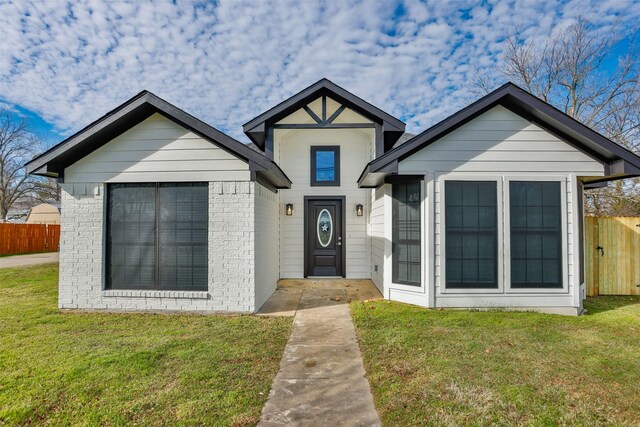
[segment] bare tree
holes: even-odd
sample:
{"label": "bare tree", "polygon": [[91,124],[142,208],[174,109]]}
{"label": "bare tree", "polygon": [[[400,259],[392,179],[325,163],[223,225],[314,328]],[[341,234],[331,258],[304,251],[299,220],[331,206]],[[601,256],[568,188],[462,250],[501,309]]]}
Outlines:
{"label": "bare tree", "polygon": [[[499,70],[501,75],[521,86],[531,93],[636,153],[640,151],[640,53],[632,40],[627,54],[622,57],[615,57],[614,47],[621,39],[616,29],[597,30],[589,21],[581,20],[554,34],[542,44],[527,42],[518,32],[505,40],[505,51]],[[615,215],[640,215],[640,179],[615,181],[614,187],[590,191],[586,195],[587,213]],[[486,92],[488,88],[496,86],[496,77],[477,77],[474,88],[474,92]],[[614,72],[603,70],[603,64],[616,62]]]}
{"label": "bare tree", "polygon": [[54,203],[59,202],[60,198],[60,186],[55,178],[34,178],[33,187],[33,191],[29,198],[41,203]]}
{"label": "bare tree", "polygon": [[33,157],[41,148],[41,143],[34,133],[30,130],[28,124],[25,120],[14,115],[7,111],[0,111],[0,220],[5,220],[10,209],[19,201],[36,200],[51,201],[58,200],[57,191],[57,184],[41,178],[32,177],[26,174],[24,163]]}

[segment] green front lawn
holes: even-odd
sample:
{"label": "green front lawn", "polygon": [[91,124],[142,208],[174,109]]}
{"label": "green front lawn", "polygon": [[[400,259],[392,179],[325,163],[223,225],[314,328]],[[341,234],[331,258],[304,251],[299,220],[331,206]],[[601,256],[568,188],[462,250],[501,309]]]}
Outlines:
{"label": "green front lawn", "polygon": [[250,316],[161,315],[157,314],[62,313],[56,308],[58,267],[48,266],[0,270],[0,425],[127,425],[132,424],[155,425],[179,424],[198,425],[251,425],[257,422],[279,364],[292,324],[291,318],[265,318]]}
{"label": "green front lawn", "polygon": [[573,317],[528,313],[431,310],[386,301],[372,302],[353,302],[351,306],[369,379],[377,408],[386,425],[640,425],[640,297],[600,297],[586,302],[587,316]]}

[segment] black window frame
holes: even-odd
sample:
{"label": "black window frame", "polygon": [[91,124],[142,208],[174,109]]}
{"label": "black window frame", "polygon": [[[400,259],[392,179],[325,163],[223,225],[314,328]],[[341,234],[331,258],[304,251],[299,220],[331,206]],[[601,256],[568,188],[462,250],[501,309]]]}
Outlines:
{"label": "black window frame", "polygon": [[[392,183],[392,214],[391,218],[392,226],[392,283],[416,287],[422,287],[422,215],[421,211],[422,195],[422,179],[406,179]],[[402,188],[406,196],[409,185],[417,185],[419,194],[417,203],[418,227],[418,240],[412,239],[399,239],[398,235],[400,230],[398,218],[399,204],[402,202],[397,198]],[[416,241],[418,249],[418,281],[399,279],[399,245],[405,245],[416,246]],[[415,262],[409,261],[405,261],[409,264],[415,264]],[[406,200],[402,203],[408,204]]]}
{"label": "black window frame", "polygon": [[[310,186],[340,186],[340,146],[332,145],[328,146],[310,146],[310,167],[311,171],[310,182]],[[335,179],[330,181],[317,180],[316,173],[316,152],[328,152],[330,151],[334,152],[334,175]]]}
{"label": "black window frame", "polygon": [[[105,217],[105,270],[104,290],[155,291],[192,291],[199,292],[208,291],[208,238],[209,224],[208,201],[208,182],[146,182],[142,183],[108,183],[106,188]],[[189,244],[193,247],[198,246],[204,248],[204,266],[206,279],[200,286],[193,286],[186,288],[177,286],[173,287],[167,287],[165,282],[161,287],[160,273],[161,264],[160,235],[161,231],[160,224],[163,221],[161,217],[160,187],[165,186],[174,186],[206,187],[205,191],[207,195],[204,201],[205,217],[205,228],[200,231],[205,235],[204,241]],[[153,236],[154,248],[153,252],[154,262],[154,274],[153,287],[137,287],[126,284],[118,284],[114,286],[112,274],[112,222],[111,218],[112,208],[113,189],[118,186],[141,186],[152,187],[154,192],[154,223]]]}
{"label": "black window frame", "polygon": [[[546,180],[517,179],[508,181],[509,201],[509,233],[510,249],[509,253],[510,273],[509,281],[511,290],[535,290],[539,289],[556,290],[564,290],[564,268],[563,255],[564,251],[563,224],[563,217],[564,213],[562,195],[563,189],[561,180]],[[540,273],[541,281],[528,281],[528,270],[525,269],[526,282],[514,282],[514,260],[528,262],[529,258],[514,257],[515,241],[524,241],[525,257],[528,250],[528,239],[530,235],[540,235],[540,257],[531,257],[532,261],[539,259],[541,268]],[[514,206],[514,193],[513,186],[519,184],[531,185],[532,184],[541,186],[541,205],[530,204],[528,200],[524,206],[520,205]],[[526,209],[530,207],[541,209],[541,226],[534,226],[514,227],[514,212],[514,208]],[[555,260],[557,282],[545,281],[545,260],[548,263]],[[545,251],[544,237],[555,236],[555,251],[556,259],[544,255],[549,251]],[[554,196],[554,200],[557,205],[545,205],[545,200],[550,200],[545,197],[545,187],[553,188],[558,192]],[[554,215],[558,222],[553,226],[543,224],[549,217],[545,209],[558,208]],[[514,237],[514,228],[519,235]]]}
{"label": "black window frame", "polygon": [[[444,258],[444,285],[446,290],[460,290],[471,291],[475,290],[486,291],[494,291],[500,289],[500,265],[499,250],[500,220],[499,211],[500,207],[499,198],[500,187],[498,181],[489,179],[469,180],[452,179],[444,181],[444,201],[441,215],[444,219],[444,244],[440,255]],[[495,205],[482,204],[478,186],[478,205],[465,205],[462,194],[459,206],[452,203],[453,196],[448,194],[448,187],[455,184],[466,185],[475,185],[484,184],[493,186]],[[473,232],[477,237],[477,269],[476,276],[478,280],[474,282],[464,280],[464,270],[460,272],[461,280],[452,280],[447,270],[451,268],[452,262],[460,261],[460,268],[464,269],[465,259],[474,259],[464,257],[464,236]],[[480,281],[480,261],[490,259],[485,256],[481,258],[480,241],[480,235],[489,235],[493,234],[492,244],[494,249],[493,256],[493,271],[494,283],[487,284]],[[464,209],[465,207],[474,208],[478,211],[477,226],[473,227],[464,225],[464,213],[461,209],[461,226],[455,227],[451,225],[451,220],[447,221],[448,213],[448,208],[457,208]],[[495,211],[493,227],[480,226],[480,208],[493,208]],[[461,236],[459,257],[450,257],[450,247],[454,233]]]}

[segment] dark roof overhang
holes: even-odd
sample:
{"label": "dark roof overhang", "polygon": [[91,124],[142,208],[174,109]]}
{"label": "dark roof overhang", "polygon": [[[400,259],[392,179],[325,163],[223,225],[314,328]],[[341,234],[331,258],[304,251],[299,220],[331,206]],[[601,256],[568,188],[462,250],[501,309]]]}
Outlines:
{"label": "dark roof overhang", "polygon": [[426,130],[406,142],[367,164],[358,181],[360,187],[376,187],[383,183],[386,176],[398,174],[398,163],[409,156],[426,147],[456,129],[496,106],[501,105],[544,129],[603,164],[605,168],[605,176],[582,179],[587,184],[631,177],[640,176],[640,158],[630,151],[529,93],[512,83],[507,83],[499,88]]}
{"label": "dark roof overhang", "polygon": [[381,126],[384,138],[384,149],[389,151],[404,132],[405,128],[405,123],[358,97],[327,79],[324,78],[294,95],[244,124],[243,131],[260,149],[264,150],[267,128],[297,110],[304,107],[311,102],[321,96],[328,96]]}
{"label": "dark roof overhang", "polygon": [[27,173],[63,179],[64,169],[152,115],[158,113],[173,121],[249,164],[252,177],[260,179],[274,189],[291,187],[291,182],[275,162],[258,152],[178,108],[148,91],[143,91],[81,130],[30,161],[26,165]]}

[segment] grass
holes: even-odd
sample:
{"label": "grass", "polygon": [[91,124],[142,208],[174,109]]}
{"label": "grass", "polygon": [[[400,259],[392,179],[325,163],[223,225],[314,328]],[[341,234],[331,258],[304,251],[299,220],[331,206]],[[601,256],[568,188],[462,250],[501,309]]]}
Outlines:
{"label": "grass", "polygon": [[487,312],[430,310],[388,301],[352,303],[351,307],[376,406],[385,425],[640,425],[640,297],[599,297],[586,301],[587,315],[578,317],[512,312]]}
{"label": "grass", "polygon": [[89,313],[61,312],[57,309],[57,266],[47,266],[0,270],[0,425],[251,425],[258,421],[291,328],[291,318],[264,318],[252,316],[223,316]]}

